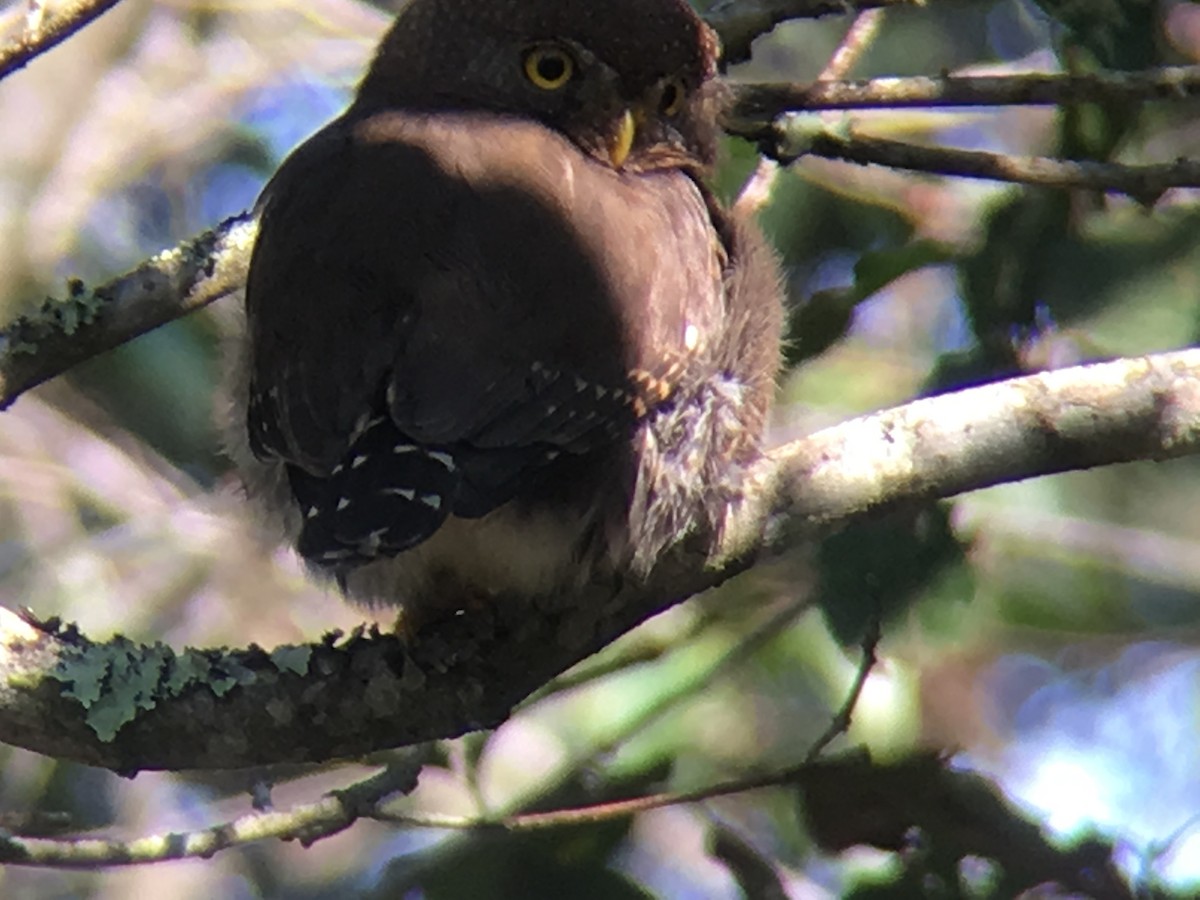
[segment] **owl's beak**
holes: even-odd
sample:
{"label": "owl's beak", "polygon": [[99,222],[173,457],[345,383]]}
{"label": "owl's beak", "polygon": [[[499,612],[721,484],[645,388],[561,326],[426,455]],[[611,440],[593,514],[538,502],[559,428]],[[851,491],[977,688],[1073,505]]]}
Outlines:
{"label": "owl's beak", "polygon": [[610,161],[614,169],[621,169],[631,150],[636,136],[637,126],[637,119],[631,110],[626,109],[616,121],[614,129],[610,137],[607,148]]}

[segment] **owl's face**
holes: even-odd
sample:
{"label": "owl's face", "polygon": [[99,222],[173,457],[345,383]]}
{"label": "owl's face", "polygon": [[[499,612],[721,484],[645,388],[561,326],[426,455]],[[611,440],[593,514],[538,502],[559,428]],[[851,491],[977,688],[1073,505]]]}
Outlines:
{"label": "owl's face", "polygon": [[560,132],[601,163],[628,171],[707,167],[715,157],[717,104],[720,93],[716,76],[717,38],[682,0],[413,0],[395,21],[360,88],[358,106],[430,109],[481,109],[533,118]]}

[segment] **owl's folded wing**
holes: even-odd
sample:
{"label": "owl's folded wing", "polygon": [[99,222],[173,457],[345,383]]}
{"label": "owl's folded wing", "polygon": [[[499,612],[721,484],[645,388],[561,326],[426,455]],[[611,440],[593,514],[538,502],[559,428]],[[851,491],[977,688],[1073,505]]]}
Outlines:
{"label": "owl's folded wing", "polygon": [[[645,270],[607,271],[606,241],[624,245],[638,239],[637,229],[611,214],[621,208],[619,179],[578,154],[563,154],[563,140],[527,122],[463,135],[443,120],[425,129],[420,118],[391,113],[360,123],[337,122],[288,160],[265,193],[247,293],[247,318],[254,348],[247,422],[253,453],[282,460],[305,523],[298,547],[311,562],[334,567],[404,550],[431,535],[450,514],[475,518],[508,501],[531,477],[563,455],[586,454],[631,433],[633,422],[670,397],[670,382],[645,360],[649,340],[667,362],[688,329],[659,303],[656,322],[637,321],[670,270],[693,271],[674,247],[648,248]],[[702,241],[699,266],[711,270],[714,250]],[[657,329],[673,337],[665,341],[643,333]],[[603,192],[603,201],[588,201],[590,192]]]}

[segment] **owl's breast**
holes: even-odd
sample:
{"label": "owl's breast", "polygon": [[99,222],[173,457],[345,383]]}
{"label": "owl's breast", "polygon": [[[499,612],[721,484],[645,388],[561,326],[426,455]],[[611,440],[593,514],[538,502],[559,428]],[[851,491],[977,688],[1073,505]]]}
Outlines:
{"label": "owl's breast", "polygon": [[678,168],[638,173],[615,171],[581,150],[567,138],[535,121],[479,111],[430,115],[394,114],[359,127],[420,149],[446,178],[442,200],[454,207],[457,225],[443,254],[464,265],[450,279],[449,289],[460,289],[464,271],[475,267],[493,281],[489,297],[503,296],[505,302],[490,309],[509,317],[495,326],[515,337],[513,329],[529,326],[522,338],[546,336],[558,342],[576,363],[588,355],[582,344],[603,342],[607,325],[615,326],[629,368],[647,367],[655,353],[693,352],[703,336],[719,326],[725,311],[723,282],[728,254],[716,231],[703,192],[691,176]]}
{"label": "owl's breast", "polygon": [[251,441],[238,454],[251,493],[261,496],[305,559],[362,600],[425,608],[491,596],[566,594],[585,582],[629,569],[646,572],[661,552],[695,531],[714,531],[737,484],[734,447],[757,441],[761,415],[744,419],[739,410],[766,408],[741,371],[747,337],[735,248],[726,246],[702,187],[684,171],[616,172],[536,122],[479,113],[416,113],[393,110],[335,123],[286,162],[268,189],[247,292],[250,377],[243,386]]}

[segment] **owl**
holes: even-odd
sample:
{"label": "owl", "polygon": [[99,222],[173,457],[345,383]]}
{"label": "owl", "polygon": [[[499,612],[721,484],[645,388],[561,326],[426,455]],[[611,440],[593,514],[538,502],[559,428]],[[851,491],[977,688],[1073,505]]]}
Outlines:
{"label": "owl", "polygon": [[348,110],[292,152],[268,184],[258,204],[259,228],[245,291],[245,324],[233,352],[229,446],[249,497],[265,522],[316,571],[359,602],[397,604],[420,621],[509,597],[568,597],[584,585],[644,577],[662,555],[683,542],[711,551],[739,500],[745,471],[759,456],[778,366],[782,303],[778,265],[755,226],[724,209],[705,181],[716,156],[722,89],[716,74],[718,39],[683,0],[411,0],[384,36]]}

